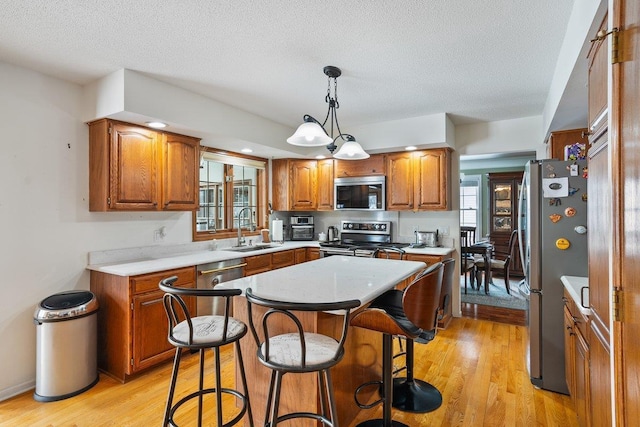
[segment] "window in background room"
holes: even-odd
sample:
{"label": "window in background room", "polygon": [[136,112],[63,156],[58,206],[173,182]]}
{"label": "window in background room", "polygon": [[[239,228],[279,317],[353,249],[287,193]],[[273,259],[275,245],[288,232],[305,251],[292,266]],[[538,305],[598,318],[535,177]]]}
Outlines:
{"label": "window in background room", "polygon": [[481,193],[480,191],[481,175],[466,175],[461,178],[460,191],[460,226],[467,226],[476,227],[479,237],[481,234],[481,221],[480,217],[481,211]]}
{"label": "window in background room", "polygon": [[[199,208],[194,217],[194,240],[201,240],[230,237],[236,232],[239,225],[243,228],[261,228],[265,226],[261,220],[265,215],[267,191],[266,166],[268,160],[225,153],[225,154],[210,151],[206,149],[201,152],[200,177]],[[242,212],[242,217],[238,225],[238,216],[244,207],[249,209]]]}

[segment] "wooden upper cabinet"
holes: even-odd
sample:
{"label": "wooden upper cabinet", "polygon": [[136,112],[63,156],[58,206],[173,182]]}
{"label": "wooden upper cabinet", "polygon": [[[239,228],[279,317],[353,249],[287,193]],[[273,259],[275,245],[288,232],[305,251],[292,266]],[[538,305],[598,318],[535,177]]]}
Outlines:
{"label": "wooden upper cabinet", "polygon": [[317,161],[317,180],[318,184],[317,193],[317,211],[330,211],[334,210],[334,161],[331,159],[326,159]]}
{"label": "wooden upper cabinet", "polygon": [[90,199],[89,204],[90,211],[124,210],[128,211],[141,210],[145,211],[158,210],[196,210],[198,199],[197,183],[199,170],[199,139],[155,131],[147,128],[106,119],[102,119],[89,124]]}
{"label": "wooden upper cabinet", "polygon": [[305,211],[316,210],[317,206],[318,164],[316,160],[277,159],[272,162],[273,185],[272,194],[272,201],[273,209],[279,211]]}
{"label": "wooden upper cabinet", "polygon": [[449,210],[450,198],[449,180],[450,170],[450,160],[449,149],[443,148],[411,152],[387,154],[387,210]]}
{"label": "wooden upper cabinet", "polygon": [[409,151],[404,153],[395,153],[387,155],[387,169],[386,196],[387,210],[412,210],[414,201],[413,157]]}
{"label": "wooden upper cabinet", "polygon": [[385,159],[386,155],[382,154],[371,155],[368,159],[353,161],[355,160],[335,160],[334,162],[335,178],[357,177],[381,175],[385,175]]}
{"label": "wooden upper cabinet", "polygon": [[448,149],[433,149],[417,152],[414,154],[414,177],[415,205],[414,209],[419,210],[448,210],[450,195],[449,188],[450,158]]}
{"label": "wooden upper cabinet", "polygon": [[549,137],[548,146],[548,158],[552,159],[565,160],[565,147],[572,144],[577,143],[585,144],[587,151],[589,147],[588,132],[588,128],[583,128],[581,129],[574,129],[551,132]]}
{"label": "wooden upper cabinet", "polygon": [[[608,53],[607,48],[610,37],[618,37],[615,33],[603,39],[593,42],[588,56],[589,63],[588,82],[588,116],[589,130],[593,138],[597,138],[606,128],[608,111],[607,105],[608,101],[607,97],[608,91],[607,79],[608,57]],[[607,15],[601,23],[600,29],[606,30],[607,24]]]}
{"label": "wooden upper cabinet", "polygon": [[176,134],[164,134],[163,139],[163,154],[162,159],[164,176],[163,183],[163,209],[168,210],[193,210],[197,208],[199,195],[198,190],[199,152],[199,139]]}

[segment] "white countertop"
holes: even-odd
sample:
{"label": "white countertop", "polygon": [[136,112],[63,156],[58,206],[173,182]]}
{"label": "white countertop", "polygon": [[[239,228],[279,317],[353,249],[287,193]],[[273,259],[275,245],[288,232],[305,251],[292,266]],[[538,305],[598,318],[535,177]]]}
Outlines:
{"label": "white countertop", "polygon": [[334,302],[355,299],[360,300],[362,304],[366,304],[400,282],[426,267],[424,262],[344,256],[332,256],[324,258],[229,281],[216,286],[216,289],[251,289],[257,295],[267,298],[290,302]]}
{"label": "white countertop", "polygon": [[[574,301],[581,313],[588,316],[592,313],[589,307],[589,283],[587,277],[569,276],[561,276],[561,280],[565,288]],[[583,291],[581,290],[587,288]]]}
{"label": "white countertop", "polygon": [[[142,248],[134,248],[130,250],[130,258],[124,261],[107,262],[87,265],[87,269],[120,276],[132,276],[151,273],[166,270],[227,260],[304,247],[319,247],[319,243],[315,241],[288,241],[267,249],[245,252],[235,252],[222,248],[218,250],[205,250],[172,254],[164,252],[160,252],[146,251]],[[453,248],[418,248],[403,248],[406,253],[428,255],[445,256],[452,252]],[[119,250],[119,257],[127,250]]]}

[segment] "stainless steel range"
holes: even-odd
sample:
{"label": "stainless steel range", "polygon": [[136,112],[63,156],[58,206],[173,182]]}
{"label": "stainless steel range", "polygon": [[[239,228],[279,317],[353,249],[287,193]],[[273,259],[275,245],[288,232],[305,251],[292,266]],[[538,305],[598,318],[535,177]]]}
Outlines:
{"label": "stainless steel range", "polygon": [[375,252],[376,248],[387,248],[391,247],[398,248],[409,246],[409,243],[391,243],[391,222],[387,221],[368,221],[364,222],[356,221],[342,221],[340,226],[341,240],[334,242],[320,242],[320,251],[321,257],[336,255],[353,256],[370,257]]}

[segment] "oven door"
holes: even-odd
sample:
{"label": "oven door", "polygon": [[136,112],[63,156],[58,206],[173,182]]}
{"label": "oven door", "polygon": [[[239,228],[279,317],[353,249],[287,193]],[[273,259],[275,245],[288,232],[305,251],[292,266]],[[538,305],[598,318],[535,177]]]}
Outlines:
{"label": "oven door", "polygon": [[314,239],[314,225],[291,225],[291,241],[310,241]]}

